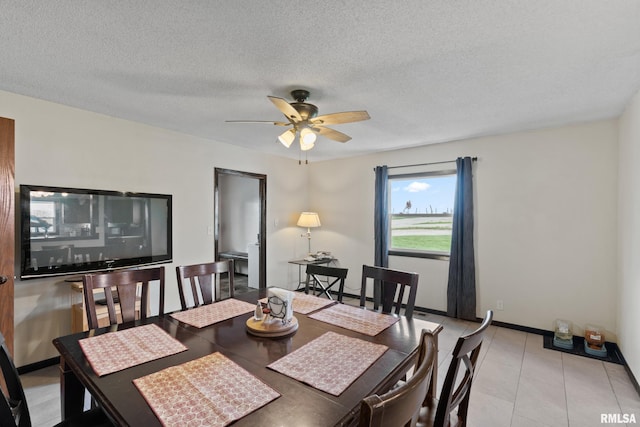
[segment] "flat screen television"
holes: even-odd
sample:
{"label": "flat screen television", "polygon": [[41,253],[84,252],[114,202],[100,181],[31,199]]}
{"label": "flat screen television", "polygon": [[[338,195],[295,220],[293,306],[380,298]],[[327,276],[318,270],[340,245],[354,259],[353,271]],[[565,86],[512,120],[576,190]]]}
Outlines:
{"label": "flat screen television", "polygon": [[172,195],[54,187],[38,185],[20,185],[20,225],[21,279],[40,277],[76,274],[172,262]]}

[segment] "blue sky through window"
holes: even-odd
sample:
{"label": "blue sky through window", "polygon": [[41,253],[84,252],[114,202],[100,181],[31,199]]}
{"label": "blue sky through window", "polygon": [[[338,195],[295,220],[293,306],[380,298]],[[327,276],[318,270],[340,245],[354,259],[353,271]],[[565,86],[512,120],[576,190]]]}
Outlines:
{"label": "blue sky through window", "polygon": [[[441,176],[424,178],[407,178],[409,179],[390,178],[391,214],[406,213],[436,213],[453,212],[456,179],[456,175]],[[409,200],[412,206],[406,210]]]}

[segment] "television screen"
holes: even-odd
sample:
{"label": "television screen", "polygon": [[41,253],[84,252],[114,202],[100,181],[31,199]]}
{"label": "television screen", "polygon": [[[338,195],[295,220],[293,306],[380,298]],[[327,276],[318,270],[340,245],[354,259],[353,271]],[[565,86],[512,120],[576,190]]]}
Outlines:
{"label": "television screen", "polygon": [[21,247],[21,279],[98,271],[160,263],[172,262],[172,195],[123,192],[28,185],[20,185]]}

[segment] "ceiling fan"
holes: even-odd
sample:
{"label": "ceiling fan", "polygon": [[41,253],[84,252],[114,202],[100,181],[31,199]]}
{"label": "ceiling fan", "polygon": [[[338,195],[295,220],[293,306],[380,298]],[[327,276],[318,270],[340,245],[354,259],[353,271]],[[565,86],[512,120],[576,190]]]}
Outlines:
{"label": "ceiling fan", "polygon": [[314,105],[306,102],[309,96],[309,90],[297,89],[290,92],[295,102],[290,103],[285,99],[273,96],[267,96],[271,101],[287,118],[288,122],[280,121],[228,120],[226,122],[243,123],[269,123],[279,126],[293,126],[280,135],[277,139],[288,149],[298,135],[301,151],[307,151],[314,147],[317,134],[339,142],[347,142],[352,138],[345,134],[325,126],[330,125],[355,122],[371,119],[367,111],[353,111],[328,114],[318,116],[318,108]]}

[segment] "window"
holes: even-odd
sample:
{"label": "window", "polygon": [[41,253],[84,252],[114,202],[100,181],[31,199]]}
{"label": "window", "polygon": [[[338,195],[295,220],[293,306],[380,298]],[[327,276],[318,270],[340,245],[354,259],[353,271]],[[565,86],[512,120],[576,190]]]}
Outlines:
{"label": "window", "polygon": [[30,225],[30,231],[33,236],[43,236],[47,237],[51,234],[57,234],[57,230],[56,223],[57,225],[56,204],[52,201],[37,201],[32,203]]}
{"label": "window", "polygon": [[389,176],[389,196],[388,217],[390,234],[389,243],[389,254],[430,258],[437,258],[448,257],[450,253],[454,201],[456,182],[456,170],[451,170],[434,172]]}

